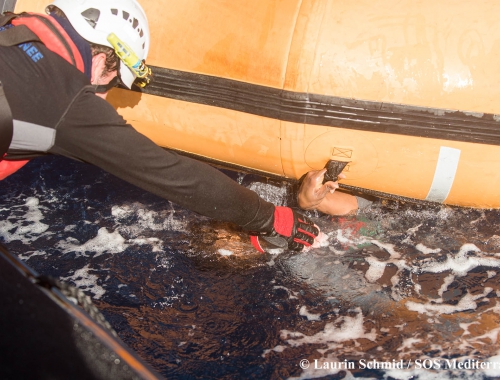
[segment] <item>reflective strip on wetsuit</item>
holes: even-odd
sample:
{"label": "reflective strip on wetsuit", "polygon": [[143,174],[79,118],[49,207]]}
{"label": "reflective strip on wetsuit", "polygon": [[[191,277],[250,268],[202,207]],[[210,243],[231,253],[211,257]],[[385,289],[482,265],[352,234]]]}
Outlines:
{"label": "reflective strip on wetsuit", "polygon": [[13,136],[9,149],[16,150],[43,152],[47,152],[54,144],[56,134],[56,130],[54,129],[23,121],[14,120]]}

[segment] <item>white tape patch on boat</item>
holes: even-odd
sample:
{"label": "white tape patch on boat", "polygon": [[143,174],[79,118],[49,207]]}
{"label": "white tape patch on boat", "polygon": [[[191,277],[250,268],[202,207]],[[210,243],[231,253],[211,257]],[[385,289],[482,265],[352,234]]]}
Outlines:
{"label": "white tape patch on boat", "polygon": [[443,203],[447,198],[453,185],[457,170],[461,152],[459,149],[442,146],[441,145],[435,172],[432,184],[428,194],[426,200]]}

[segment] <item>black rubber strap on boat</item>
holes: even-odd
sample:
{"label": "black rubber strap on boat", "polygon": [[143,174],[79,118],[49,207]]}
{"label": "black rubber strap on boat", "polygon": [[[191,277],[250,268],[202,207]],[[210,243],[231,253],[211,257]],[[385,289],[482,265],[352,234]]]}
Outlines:
{"label": "black rubber strap on boat", "polygon": [[458,141],[495,145],[500,145],[500,115],[452,110],[361,100],[309,93],[295,92],[218,77],[186,72],[160,67],[151,66],[154,80],[139,92],[173,99],[219,107],[285,121],[347,129]]}
{"label": "black rubber strap on boat", "polygon": [[0,81],[0,162],[7,151],[10,145],[13,135],[13,122],[12,113],[6,97],[4,91],[2,83]]}

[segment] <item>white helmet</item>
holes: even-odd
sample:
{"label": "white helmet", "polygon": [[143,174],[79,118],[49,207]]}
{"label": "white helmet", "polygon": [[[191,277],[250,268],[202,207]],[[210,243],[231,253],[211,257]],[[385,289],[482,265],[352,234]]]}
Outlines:
{"label": "white helmet", "polygon": [[[149,50],[150,38],[148,22],[144,11],[136,0],[54,0],[51,5],[57,7],[62,10],[77,33],[89,42],[110,47],[116,50],[116,44],[110,43],[110,34],[121,43],[124,43],[127,51],[132,50],[132,54],[141,62],[145,61]],[[129,89],[137,76],[141,76],[140,71],[134,68],[134,64],[126,60],[122,55],[118,54],[121,59],[120,64],[120,75],[122,81]]]}

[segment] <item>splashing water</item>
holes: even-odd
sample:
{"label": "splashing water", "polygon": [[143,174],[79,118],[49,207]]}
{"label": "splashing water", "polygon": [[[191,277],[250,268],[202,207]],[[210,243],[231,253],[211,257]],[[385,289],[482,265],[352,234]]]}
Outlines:
{"label": "splashing water", "polygon": [[[350,217],[332,217],[310,214],[325,235],[325,243],[318,248],[299,254],[260,255],[253,250],[246,235],[234,226],[202,217],[124,183],[98,169],[58,158],[36,160],[1,184],[0,191],[0,240],[38,272],[60,278],[81,287],[103,312],[124,341],[166,378],[214,378],[297,379],[328,378],[403,379],[500,378],[500,275],[500,238],[496,230],[500,212],[424,206],[378,201],[362,214]],[[234,178],[276,204],[288,204],[291,185],[228,172]]]}

